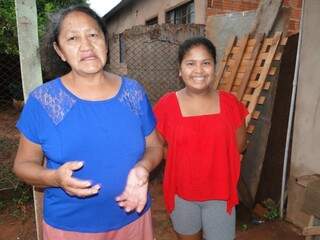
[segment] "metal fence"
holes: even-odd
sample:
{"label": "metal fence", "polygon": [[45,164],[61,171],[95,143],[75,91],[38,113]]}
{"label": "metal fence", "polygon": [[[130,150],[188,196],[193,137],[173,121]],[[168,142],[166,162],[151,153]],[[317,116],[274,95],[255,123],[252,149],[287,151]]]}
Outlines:
{"label": "metal fence", "polygon": [[20,70],[19,56],[14,55],[0,54],[0,192],[9,189],[15,188],[17,185],[17,181],[11,172],[13,160],[18,144],[18,132],[15,127],[15,124],[19,114],[23,97]]}
{"label": "metal fence", "polygon": [[109,42],[109,61],[108,68],[113,72],[126,75],[137,80],[144,85],[152,104],[156,102],[159,98],[167,92],[179,89],[183,86],[178,77],[178,61],[177,56],[179,44],[184,40],[189,37],[197,35],[204,35],[204,26],[195,24],[183,25],[163,24],[165,25],[143,26],[134,27],[125,31],[121,34],[112,36]]}

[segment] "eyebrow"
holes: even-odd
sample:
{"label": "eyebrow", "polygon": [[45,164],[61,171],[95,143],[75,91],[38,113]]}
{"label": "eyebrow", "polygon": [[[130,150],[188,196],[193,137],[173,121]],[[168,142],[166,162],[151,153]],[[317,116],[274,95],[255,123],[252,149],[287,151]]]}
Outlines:
{"label": "eyebrow", "polygon": [[[88,32],[89,32],[93,30],[98,32],[102,32],[102,30],[98,28],[88,28],[83,31]],[[66,33],[76,33],[83,32],[78,30],[74,30],[70,29],[72,30],[65,30]]]}
{"label": "eyebrow", "polygon": [[186,59],[182,61],[213,61],[213,59],[209,58],[207,59],[200,60],[194,59]]}

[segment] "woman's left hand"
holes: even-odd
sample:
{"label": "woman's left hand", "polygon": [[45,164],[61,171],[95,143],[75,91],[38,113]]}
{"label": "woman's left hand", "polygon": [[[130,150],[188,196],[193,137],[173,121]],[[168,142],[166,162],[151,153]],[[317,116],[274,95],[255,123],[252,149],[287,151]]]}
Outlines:
{"label": "woman's left hand", "polygon": [[135,210],[140,213],[144,208],[147,201],[148,181],[149,173],[145,167],[137,165],[132,169],[130,171],[128,176],[126,185],[125,189],[121,195],[116,198],[116,200],[120,206],[124,208],[126,212],[129,212]]}

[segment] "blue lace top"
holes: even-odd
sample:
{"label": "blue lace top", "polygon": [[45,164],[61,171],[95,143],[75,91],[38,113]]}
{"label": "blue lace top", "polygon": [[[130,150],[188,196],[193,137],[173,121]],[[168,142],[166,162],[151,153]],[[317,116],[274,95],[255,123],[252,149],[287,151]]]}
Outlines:
{"label": "blue lace top", "polygon": [[145,147],[145,138],[155,129],[155,121],[150,104],[143,88],[138,82],[122,77],[121,87],[116,95],[110,99],[99,101],[91,101],[80,99],[69,91],[62,83],[60,78],[55,79],[35,89],[30,95],[17,124],[18,128],[24,136],[33,142],[40,145],[47,160],[47,168],[56,169],[66,162],[76,160],[84,161],[84,166],[79,170],[74,172],[74,176],[80,179],[91,180],[93,184],[99,183],[101,187],[99,194],[91,197],[81,198],[70,196],[60,188],[46,188],[44,196],[44,220],[51,226],[64,230],[83,232],[102,232],[119,229],[135,220],[150,207],[150,196],[144,211],[140,214],[135,212],[127,213],[117,205],[115,199],[124,189],[128,173],[133,166],[140,160],[144,153]]}

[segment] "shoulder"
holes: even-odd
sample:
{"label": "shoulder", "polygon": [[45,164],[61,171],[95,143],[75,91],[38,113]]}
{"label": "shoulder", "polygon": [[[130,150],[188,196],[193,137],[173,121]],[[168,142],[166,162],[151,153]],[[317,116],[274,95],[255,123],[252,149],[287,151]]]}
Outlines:
{"label": "shoulder", "polygon": [[219,92],[220,96],[224,98],[225,99],[229,100],[230,101],[238,101],[236,96],[233,94],[232,93],[220,90]]}
{"label": "shoulder", "polygon": [[137,80],[129,78],[130,77],[125,76],[121,77],[121,78],[123,82],[122,81],[123,88],[127,90],[136,91],[145,92],[144,88],[141,83],[140,84]]}
{"label": "shoulder", "polygon": [[42,108],[43,108],[56,125],[57,124],[62,121],[67,112],[69,112],[77,101],[75,97],[69,94],[62,86],[59,78],[50,81],[38,87],[30,93],[29,99],[38,102]]}
{"label": "shoulder", "polygon": [[234,105],[240,103],[240,102],[235,95],[229,92],[221,91],[219,91],[219,95],[220,93],[222,103],[224,103],[230,105]]}
{"label": "shoulder", "polygon": [[119,98],[120,102],[128,102],[132,104],[138,104],[143,101],[143,99],[147,96],[143,87],[137,80],[131,79],[125,76],[124,76],[120,78],[122,79],[122,80]]}
{"label": "shoulder", "polygon": [[175,99],[176,95],[176,93],[174,92],[169,92],[167,93],[161,97],[159,99],[156,104],[157,105],[169,104],[170,103]]}
{"label": "shoulder", "polygon": [[160,98],[155,104],[154,106],[154,110],[156,114],[156,115],[163,114],[166,112],[171,112],[173,109],[174,103],[176,96],[175,92],[169,92],[167,93],[161,97]]}
{"label": "shoulder", "polygon": [[49,94],[53,95],[57,91],[59,87],[58,88],[58,83],[59,79],[58,78],[49,81],[41,85],[36,88],[30,93],[30,97],[32,97],[38,100],[39,100],[44,96]]}

